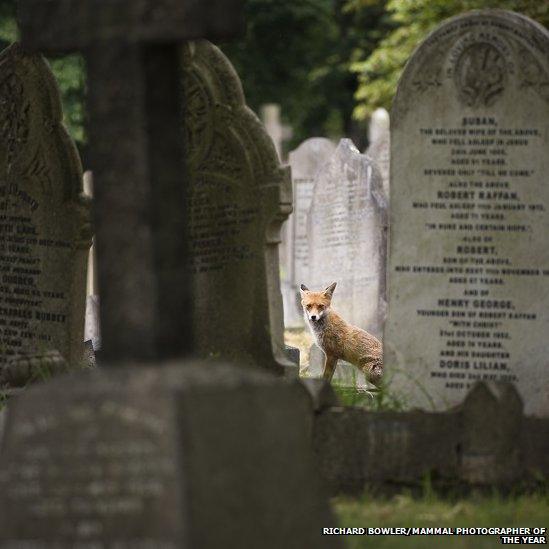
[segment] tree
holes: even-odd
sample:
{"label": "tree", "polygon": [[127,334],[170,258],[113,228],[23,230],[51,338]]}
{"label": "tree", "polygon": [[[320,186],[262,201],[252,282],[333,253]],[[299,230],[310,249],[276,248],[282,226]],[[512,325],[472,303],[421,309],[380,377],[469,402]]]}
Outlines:
{"label": "tree", "polygon": [[242,38],[221,46],[239,73],[249,105],[257,112],[261,104],[271,102],[280,103],[284,119],[291,124],[294,130],[292,146],[309,137],[316,136],[340,137],[344,135],[350,136],[360,143],[367,133],[353,121],[354,96],[358,85],[357,76],[349,70],[356,52],[371,52],[381,36],[379,29],[385,19],[384,0],[373,1],[367,9],[353,11],[347,9],[345,0],[248,0],[246,4],[246,31]]}
{"label": "tree", "polygon": [[[61,57],[48,59],[50,66],[59,86],[63,105],[64,123],[80,148],[85,144],[84,119],[85,77],[84,61],[80,55],[69,55]],[[16,18],[17,6],[16,0],[0,0],[0,51],[18,39],[18,30]]]}
{"label": "tree", "polygon": [[[373,52],[362,51],[359,59],[353,63],[351,69],[358,75],[359,85],[356,95],[356,107],[353,114],[357,120],[365,120],[378,106],[389,109],[396,90],[398,81],[405,64],[415,49],[433,28],[448,18],[475,9],[494,8],[494,0],[388,0],[386,8],[394,28]],[[549,3],[545,0],[498,0],[497,7],[521,13],[547,26],[549,22]],[[348,5],[349,9],[358,12],[370,9],[371,0],[351,0]]]}

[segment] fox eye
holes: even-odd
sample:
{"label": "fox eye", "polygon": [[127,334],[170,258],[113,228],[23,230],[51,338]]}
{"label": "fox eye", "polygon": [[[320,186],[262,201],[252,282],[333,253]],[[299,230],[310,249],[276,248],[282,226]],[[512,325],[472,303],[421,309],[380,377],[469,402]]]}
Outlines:
{"label": "fox eye", "polygon": [[324,309],[324,305],[319,305],[318,308],[319,311],[322,311]]}
{"label": "fox eye", "polygon": [[309,310],[310,310],[312,306],[313,305],[309,304],[305,307]]}

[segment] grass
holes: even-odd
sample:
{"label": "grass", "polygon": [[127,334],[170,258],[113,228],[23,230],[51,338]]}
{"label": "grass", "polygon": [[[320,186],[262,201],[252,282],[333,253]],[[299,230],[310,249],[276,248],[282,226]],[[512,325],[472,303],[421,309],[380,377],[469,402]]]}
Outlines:
{"label": "grass", "polygon": [[[476,494],[461,499],[441,498],[428,489],[421,498],[414,498],[408,494],[401,494],[391,498],[374,497],[367,493],[359,499],[343,498],[335,498],[334,504],[339,526],[350,527],[491,527],[549,527],[549,491],[545,488],[536,494],[504,497],[496,494],[491,496]],[[404,548],[409,549],[449,548],[486,549],[500,546],[499,536],[376,536],[344,536],[346,549],[353,549],[374,547],[378,549]]]}

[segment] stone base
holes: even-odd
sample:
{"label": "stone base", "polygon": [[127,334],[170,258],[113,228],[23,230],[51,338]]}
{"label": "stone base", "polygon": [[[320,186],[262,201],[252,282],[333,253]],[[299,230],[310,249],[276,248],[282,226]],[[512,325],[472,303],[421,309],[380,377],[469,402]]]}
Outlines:
{"label": "stone base", "polygon": [[286,381],[264,373],[218,364],[193,362],[154,368],[136,367],[97,370],[59,377],[49,383],[35,386],[10,401],[0,460],[0,546],[4,549],[26,547],[66,549],[77,546],[181,548],[256,547],[277,549],[281,547],[339,547],[335,539],[321,535],[322,529],[335,524],[317,474],[311,450],[312,402],[298,380]]}

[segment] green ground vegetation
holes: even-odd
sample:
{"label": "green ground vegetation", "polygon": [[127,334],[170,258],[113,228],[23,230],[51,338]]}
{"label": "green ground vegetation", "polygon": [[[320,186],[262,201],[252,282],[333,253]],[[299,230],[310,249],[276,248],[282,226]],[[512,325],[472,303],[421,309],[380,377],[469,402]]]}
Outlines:
{"label": "green ground vegetation", "polygon": [[[549,492],[546,488],[534,494],[511,496],[473,494],[466,498],[441,498],[426,488],[422,497],[415,498],[405,493],[389,498],[381,498],[366,494],[359,498],[335,498],[334,504],[339,526],[352,527],[452,527],[542,527],[549,528]],[[500,547],[500,539],[496,536],[415,536],[410,537],[388,536],[345,536],[345,545],[346,549],[356,549],[372,547],[376,549],[426,549],[442,547],[456,549],[486,549]]]}

